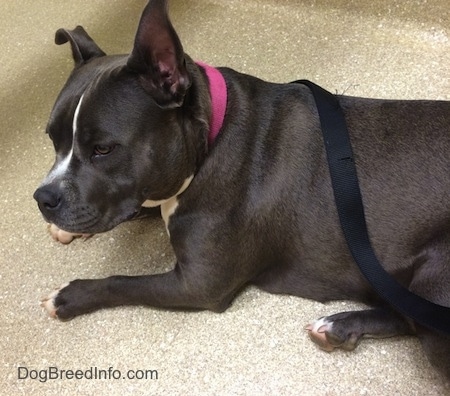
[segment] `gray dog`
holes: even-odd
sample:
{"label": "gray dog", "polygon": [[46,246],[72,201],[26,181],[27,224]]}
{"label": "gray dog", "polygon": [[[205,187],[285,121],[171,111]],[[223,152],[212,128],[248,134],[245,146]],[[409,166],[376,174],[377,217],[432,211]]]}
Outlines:
{"label": "gray dog", "polygon": [[[417,333],[430,360],[450,379],[450,338],[419,326],[382,302],[364,279],[350,255],[338,221],[315,101],[307,87],[296,84],[274,84],[225,68],[216,69],[188,58],[167,15],[167,1],[151,0],[143,13],[131,55],[107,57],[81,27],[56,32],[56,43],[70,42],[76,66],[56,102],[47,129],[56,151],[56,163],[34,195],[56,238],[68,242],[73,234],[92,234],[106,231],[141,214],[142,207],[160,206],[177,260],[174,270],[163,274],[136,277],[114,276],[104,279],[71,281],[42,302],[52,317],[67,319],[98,309],[122,305],[147,305],[157,307],[207,309],[217,312],[225,311],[237,293],[249,282],[269,292],[290,294],[320,301],[348,299],[369,303],[374,309],[343,313],[323,318],[308,326],[310,337],[324,349],[344,348],[351,351],[363,336],[385,337]],[[377,255],[389,273],[411,291],[441,305],[450,306],[450,101],[388,101],[339,96],[353,145],[371,240]]]}

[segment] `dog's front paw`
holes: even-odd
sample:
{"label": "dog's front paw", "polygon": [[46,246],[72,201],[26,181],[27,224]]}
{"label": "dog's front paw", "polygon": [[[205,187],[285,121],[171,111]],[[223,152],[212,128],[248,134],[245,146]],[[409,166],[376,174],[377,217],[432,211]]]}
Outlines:
{"label": "dog's front paw", "polygon": [[354,333],[344,334],[340,331],[336,331],[339,329],[334,329],[334,321],[329,317],[323,317],[306,326],[310,339],[323,350],[330,352],[337,348],[340,348],[349,351],[355,349],[361,336],[361,334]]}
{"label": "dog's front paw", "polygon": [[103,285],[102,280],[75,280],[62,286],[51,293],[45,298],[41,300],[41,305],[51,317],[63,320],[69,320],[79,315],[87,313],[108,305],[104,297],[108,294],[103,292]]}
{"label": "dog's front paw", "polygon": [[63,284],[60,288],[56,289],[46,297],[41,300],[41,307],[42,307],[46,310],[50,317],[54,318],[58,318],[58,316],[57,311],[59,307],[57,304],[56,299],[57,299],[60,292],[62,290],[68,286],[69,286],[69,283]]}
{"label": "dog's front paw", "polygon": [[49,224],[48,228],[51,235],[54,240],[59,242],[63,244],[68,244],[72,242],[75,238],[86,238],[86,239],[92,236],[91,234],[76,234],[72,233],[62,230],[59,228],[54,224]]}

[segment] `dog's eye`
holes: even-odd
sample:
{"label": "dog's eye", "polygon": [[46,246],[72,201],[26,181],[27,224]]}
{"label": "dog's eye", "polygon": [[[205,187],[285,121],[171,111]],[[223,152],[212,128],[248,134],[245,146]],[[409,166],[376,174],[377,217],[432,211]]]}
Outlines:
{"label": "dog's eye", "polygon": [[94,155],[99,156],[104,156],[110,154],[113,150],[115,146],[101,145],[96,145],[94,148]]}

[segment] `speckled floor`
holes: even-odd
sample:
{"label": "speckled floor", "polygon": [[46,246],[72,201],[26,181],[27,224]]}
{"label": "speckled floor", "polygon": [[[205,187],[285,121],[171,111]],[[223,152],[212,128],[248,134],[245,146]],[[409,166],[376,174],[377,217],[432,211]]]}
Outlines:
{"label": "speckled floor", "polygon": [[[0,201],[2,208],[0,227],[0,340],[1,349],[0,395],[151,395],[450,395],[450,386],[442,382],[422,355],[418,340],[411,338],[364,341],[355,352],[322,353],[310,342],[303,328],[309,321],[326,314],[358,307],[349,301],[324,304],[291,297],[270,295],[251,287],[246,289],[224,314],[167,311],[136,307],[101,311],[64,323],[49,319],[39,306],[39,298],[64,282],[79,277],[102,277],[114,274],[141,274],[167,270],[174,260],[161,220],[138,221],[120,226],[112,232],[66,246],[51,241],[31,194],[53,162],[53,148],[44,131],[50,109],[72,66],[69,47],[53,45],[54,32],[59,28],[83,25],[107,53],[124,53],[130,50],[144,0],[99,0],[92,2],[77,0],[21,0],[4,2],[0,6],[1,65],[0,70]],[[450,99],[450,7],[447,0],[422,1],[280,0],[196,0],[182,1],[172,0],[171,4],[172,18],[187,51],[192,57],[217,65],[224,65],[274,81],[288,81],[308,77],[331,91],[369,97]],[[49,367],[95,374],[95,369],[104,371],[102,379],[45,379],[44,374]],[[119,373],[125,375],[131,370],[153,370],[153,379],[103,379]]]}

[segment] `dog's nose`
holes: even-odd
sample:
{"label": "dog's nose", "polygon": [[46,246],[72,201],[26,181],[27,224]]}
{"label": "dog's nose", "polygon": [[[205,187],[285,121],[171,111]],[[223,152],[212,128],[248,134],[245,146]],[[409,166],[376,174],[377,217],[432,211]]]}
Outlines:
{"label": "dog's nose", "polygon": [[56,191],[49,186],[45,186],[37,189],[32,197],[37,201],[39,206],[42,211],[50,211],[54,210],[58,208],[61,202],[61,194]]}

